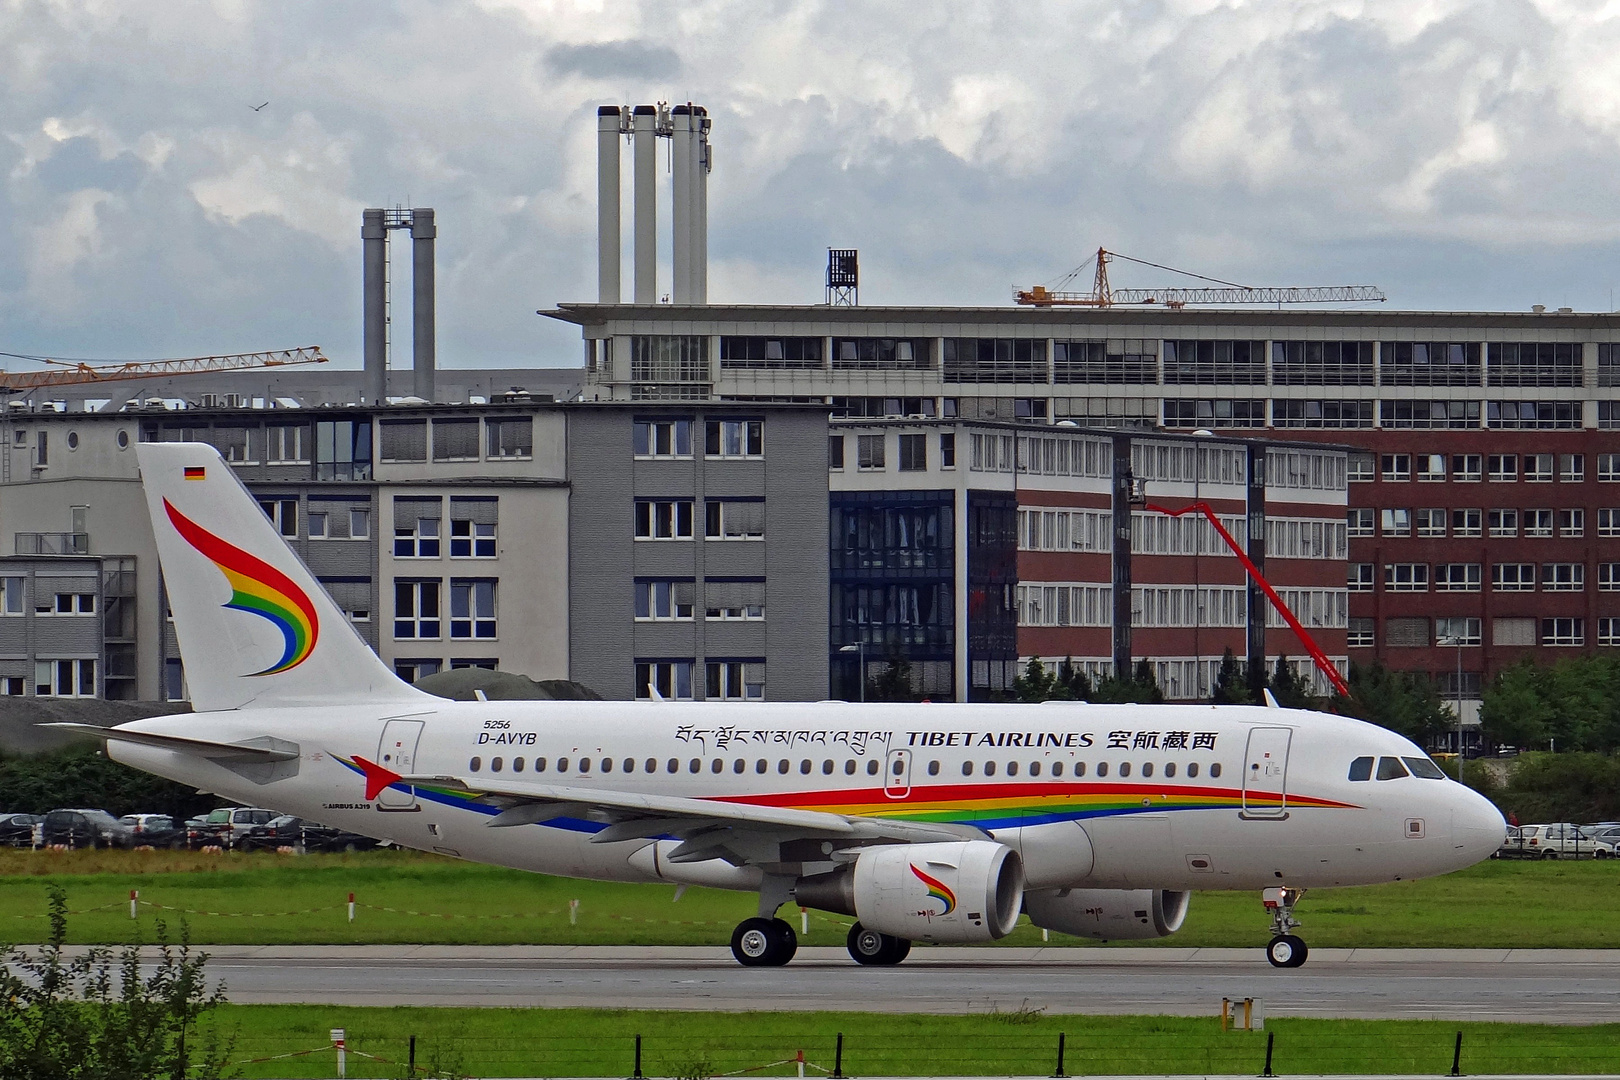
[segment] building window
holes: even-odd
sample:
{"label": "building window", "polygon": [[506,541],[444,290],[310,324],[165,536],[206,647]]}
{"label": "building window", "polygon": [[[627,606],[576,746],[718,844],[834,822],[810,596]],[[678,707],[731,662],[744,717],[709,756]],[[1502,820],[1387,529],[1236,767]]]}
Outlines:
{"label": "building window", "polygon": [[1375,633],[1376,619],[1364,617],[1352,617],[1348,621],[1347,646],[1354,648],[1372,648],[1375,644]]}
{"label": "building window", "polygon": [[687,580],[639,580],[634,583],[635,609],[635,619],[647,621],[680,621],[691,620],[694,616],[694,603],[695,583]]}
{"label": "building window", "polygon": [[857,437],[858,449],[858,468],[863,471],[877,471],[885,468],[885,436],[881,434],[875,435],[861,435]]}
{"label": "building window", "polygon": [[1434,508],[1416,510],[1416,535],[1421,538],[1444,538],[1447,534],[1447,510]]}
{"label": "building window", "polygon": [[1518,536],[1518,511],[1513,509],[1496,508],[1488,512],[1489,535],[1494,538],[1510,538]]}
{"label": "building window", "polygon": [[1553,533],[1553,511],[1549,509],[1528,509],[1523,512],[1523,532],[1526,537],[1551,537]]}
{"label": "building window", "polygon": [[474,418],[462,419],[435,419],[432,426],[433,458],[434,462],[477,461],[479,457],[479,421]]}
{"label": "building window", "polygon": [[652,458],[680,458],[692,456],[692,431],[693,421],[684,419],[671,420],[638,420],[633,423],[634,456]]}
{"label": "building window", "polygon": [[427,422],[423,420],[382,420],[380,426],[379,460],[386,463],[396,463],[425,462],[427,458]]}
{"label": "building window", "polygon": [[450,500],[450,557],[455,558],[493,558],[497,556],[498,497],[462,497],[452,496]]}
{"label": "building window", "polygon": [[441,554],[441,525],[442,503],[438,497],[420,498],[396,497],[394,501],[395,520],[393,553],[396,558],[438,558]]}
{"label": "building window", "polygon": [[1486,459],[1488,479],[1492,482],[1515,482],[1518,477],[1518,455],[1488,455]]}
{"label": "building window", "polygon": [[1391,563],[1384,566],[1384,587],[1386,591],[1401,592],[1424,592],[1428,590],[1429,578],[1429,566],[1425,563]]}
{"label": "building window", "polygon": [[533,422],[531,417],[506,417],[486,419],[487,457],[492,460],[501,459],[527,459],[533,456]]}
{"label": "building window", "polygon": [[0,579],[4,583],[0,587],[0,615],[24,615],[25,593],[25,578],[21,576],[7,576]]}
{"label": "building window", "polygon": [[1578,538],[1584,536],[1584,508],[1566,508],[1558,510],[1559,535],[1566,538]]}
{"label": "building window", "polygon": [[639,540],[690,540],[693,536],[693,502],[689,500],[639,500],[635,506],[635,537]]}
{"label": "building window", "polygon": [[1369,593],[1374,591],[1374,563],[1349,563],[1347,567],[1348,592],[1365,592]]}
{"label": "building window", "polygon": [[[499,663],[497,658],[479,657],[481,658],[452,658],[449,663],[450,670],[472,669],[498,670]],[[536,771],[540,771],[542,766],[537,762]]]}
{"label": "building window", "polygon": [[1388,386],[1479,386],[1481,377],[1481,343],[1382,342],[1380,352],[1380,384]]}
{"label": "building window", "polygon": [[1452,510],[1452,532],[1454,537],[1464,538],[1471,537],[1478,537],[1482,535],[1482,510],[1475,508]]}
{"label": "building window", "polygon": [[1541,568],[1542,578],[1542,590],[1548,592],[1584,592],[1585,566],[1581,563],[1544,563]]}
{"label": "building window", "polygon": [[636,695],[637,699],[648,699],[657,696],[666,700],[691,700],[693,696],[692,678],[693,670],[693,660],[663,660],[659,661],[639,661],[635,662]]}
{"label": "building window", "polygon": [[1620,618],[1598,618],[1598,636],[1597,645],[1602,646],[1613,646],[1620,645]]}
{"label": "building window", "polygon": [[1571,647],[1585,645],[1584,618],[1559,617],[1541,619],[1541,642],[1543,646],[1558,647]]}
{"label": "building window", "polygon": [[1483,465],[1483,456],[1478,454],[1459,454],[1451,456],[1452,479],[1456,482],[1467,483],[1478,482],[1482,479]]}
{"label": "building window", "polygon": [[721,336],[719,343],[721,369],[742,369],[818,368],[822,366],[823,345],[824,339],[820,337],[803,337]]}
{"label": "building window", "polygon": [[845,436],[841,435],[829,436],[828,443],[829,450],[828,454],[829,470],[842,471],[845,467]]}
{"label": "building window", "polygon": [[1603,508],[1598,510],[1598,537],[1620,537],[1620,508]]}
{"label": "building window", "polygon": [[96,664],[95,659],[78,659],[50,660],[42,659],[35,662],[35,695],[41,697],[97,697]]}
{"label": "building window", "polygon": [[711,458],[757,458],[763,456],[763,420],[712,420],[705,423],[705,455]]}
{"label": "building window", "polygon": [[1263,428],[1266,423],[1266,403],[1264,399],[1166,399],[1162,401],[1163,425],[1168,428]]}
{"label": "building window", "polygon": [[943,433],[939,435],[940,465],[942,470],[954,469],[956,465],[955,457],[956,451],[956,437],[954,433]]}
{"label": "building window", "polygon": [[642,335],[631,338],[631,379],[636,382],[657,383],[688,383],[709,381],[709,340],[706,336]]}
{"label": "building window", "polygon": [[1406,537],[1411,535],[1411,515],[1410,510],[1397,508],[1386,508],[1381,511],[1381,534],[1386,537]]}
{"label": "building window", "polygon": [[1390,617],[1385,620],[1385,646],[1389,648],[1426,648],[1430,645],[1429,619],[1425,617]]}
{"label": "building window", "polygon": [[372,467],[371,422],[366,420],[338,420],[334,421],[318,421],[315,425],[315,480],[363,481],[372,479]]}
{"label": "building window", "polygon": [[271,424],[266,428],[267,440],[266,462],[272,465],[309,464],[307,426],[302,424]]}
{"label": "building window", "polygon": [[1412,476],[1412,456],[1408,454],[1382,454],[1380,458],[1380,470],[1382,479],[1386,482],[1403,482],[1410,481]]}
{"label": "building window", "polygon": [[1610,401],[1599,401],[1597,405],[1597,428],[1601,430],[1612,430],[1620,428],[1620,402]]}
{"label": "building window", "polygon": [[763,661],[722,661],[706,662],[706,698],[712,700],[744,700],[761,701],[765,699],[765,665]]}
{"label": "building window", "polygon": [[402,658],[394,660],[394,673],[406,683],[414,683],[422,678],[439,673],[442,669],[442,660],[435,658],[419,659]]}
{"label": "building window", "polygon": [[1537,642],[1538,623],[1535,618],[1512,617],[1498,617],[1493,620],[1493,645],[1502,646],[1534,646]]}
{"label": "building window", "polygon": [[1620,563],[1598,563],[1598,586],[1600,592],[1620,592]]}
{"label": "building window", "polygon": [[455,638],[494,639],[497,635],[496,605],[497,583],[494,579],[452,579],[450,591],[451,604],[450,625],[450,637]]}
{"label": "building window", "polygon": [[1582,403],[1578,401],[1488,401],[1486,405],[1486,427],[1494,429],[1578,429],[1582,421]]}
{"label": "building window", "polygon": [[394,638],[399,639],[439,639],[442,635],[440,599],[441,582],[437,580],[414,581],[408,580],[395,580],[395,607]]}
{"label": "building window", "polygon": [[1578,387],[1582,385],[1582,344],[1577,342],[1509,342],[1487,344],[1488,385],[1505,387],[1536,386]]}
{"label": "building window", "polygon": [[927,471],[927,436],[923,434],[902,434],[898,436],[899,448],[899,471]]}
{"label": "building window", "polygon": [[759,579],[740,580],[709,580],[705,582],[705,619],[717,621],[756,621],[765,619],[766,581]]}
{"label": "building window", "polygon": [[239,425],[221,425],[215,427],[212,433],[212,443],[229,464],[253,464],[257,463],[252,454],[252,435],[256,428]]}
{"label": "building window", "polygon": [[308,515],[307,524],[308,538],[313,539],[326,539],[329,535],[328,527],[329,515],[326,511],[313,511]]}
{"label": "building window", "polygon": [[705,504],[705,538],[716,540],[750,540],[763,539],[765,530],[765,503],[761,501],[736,501],[708,500]]}
{"label": "building window", "polygon": [[925,369],[930,367],[930,339],[852,338],[833,338],[832,365],[833,369],[889,370]]}
{"label": "building window", "polygon": [[1347,536],[1354,538],[1375,536],[1375,511],[1371,508],[1355,508],[1347,511]]}
{"label": "building window", "polygon": [[948,383],[1048,383],[1046,340],[1039,339],[945,338],[943,345],[943,381]]}
{"label": "building window", "polygon": [[[1054,381],[1061,384],[1128,384],[1149,385],[1159,382],[1159,342],[1145,339],[1112,339],[1108,340],[1061,340],[1054,343]],[[1235,382],[1264,384],[1263,346],[1249,342],[1166,342],[1166,383],[1197,383],[1229,385]],[[1216,378],[1217,374],[1234,375],[1232,357],[1235,346],[1242,350],[1244,367],[1249,366],[1250,346],[1257,346],[1259,378]],[[1217,352],[1225,357],[1217,373]],[[1209,367],[1200,367],[1200,355],[1207,360]],[[1196,378],[1199,373],[1208,374],[1206,378]]]}
{"label": "building window", "polygon": [[1560,481],[1567,483],[1578,483],[1584,481],[1585,471],[1585,454],[1562,454],[1558,456]]}
{"label": "building window", "polygon": [[1360,451],[1353,451],[1347,455],[1347,478],[1349,482],[1372,482],[1375,478],[1375,459],[1372,453]]}
{"label": "building window", "polygon": [[96,613],[96,593],[87,593],[57,592],[50,602],[39,604],[36,609],[36,614],[49,615],[92,615]]}
{"label": "building window", "polygon": [[1272,341],[1273,382],[1278,385],[1374,385],[1373,343],[1352,341]]}
{"label": "building window", "polygon": [[298,501],[295,497],[288,499],[259,499],[259,505],[283,537],[295,538],[299,535],[298,524]]}
{"label": "building window", "polygon": [[1477,617],[1443,617],[1435,620],[1435,644],[1440,646],[1459,647],[1480,646],[1482,642],[1482,619]]}
{"label": "building window", "polygon": [[1597,454],[1598,481],[1603,482],[1620,482],[1620,454],[1613,453]]}
{"label": "building window", "polygon": [[1481,413],[1479,401],[1409,400],[1380,401],[1380,414],[1382,427],[1394,429],[1462,429],[1479,427]]}
{"label": "building window", "polygon": [[1536,566],[1530,563],[1501,563],[1492,565],[1492,589],[1496,592],[1534,592],[1536,577]]}
{"label": "building window", "polygon": [[1452,563],[1450,564],[1436,564],[1435,569],[1435,590],[1450,592],[1479,592],[1481,588],[1481,565],[1470,563]]}
{"label": "building window", "polygon": [[1523,460],[1525,482],[1552,483],[1554,476],[1553,470],[1555,458],[1553,454],[1526,454]]}

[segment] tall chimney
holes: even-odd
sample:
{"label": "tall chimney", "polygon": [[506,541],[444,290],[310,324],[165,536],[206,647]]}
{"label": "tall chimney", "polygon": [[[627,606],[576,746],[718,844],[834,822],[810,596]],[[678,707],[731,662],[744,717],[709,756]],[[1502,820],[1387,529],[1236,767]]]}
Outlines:
{"label": "tall chimney", "polygon": [[366,404],[381,405],[387,401],[386,281],[387,239],[382,209],[365,209],[362,221],[363,259],[363,391]]}
{"label": "tall chimney", "polygon": [[435,298],[435,213],[433,209],[416,208],[411,211],[411,234],[413,241],[413,395],[428,401],[435,401],[436,331]]}
{"label": "tall chimney", "polygon": [[620,142],[623,125],[622,109],[617,106],[600,106],[598,112],[598,224],[599,304],[618,304],[622,302],[621,283],[621,183]]}
{"label": "tall chimney", "polygon": [[692,111],[693,143],[691,191],[692,216],[690,232],[691,236],[688,271],[691,285],[691,303],[704,306],[707,302],[707,176],[712,167],[711,149],[708,140],[709,121],[705,108],[695,106]]}
{"label": "tall chimney", "polygon": [[633,163],[634,211],[633,215],[634,281],[634,304],[651,305],[657,303],[656,160],[656,134],[657,108],[650,105],[637,105],[633,113]]}
{"label": "tall chimney", "polygon": [[694,149],[691,109],[690,105],[678,105],[671,108],[672,170],[673,189],[672,206],[672,232],[673,302],[679,306],[693,303],[692,267],[693,191],[693,171]]}

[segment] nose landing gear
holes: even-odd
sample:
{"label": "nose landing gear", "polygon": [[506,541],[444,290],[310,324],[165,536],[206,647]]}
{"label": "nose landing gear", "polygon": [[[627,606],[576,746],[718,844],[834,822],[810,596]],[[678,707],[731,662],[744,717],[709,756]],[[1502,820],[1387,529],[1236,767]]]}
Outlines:
{"label": "nose landing gear", "polygon": [[1308,956],[1308,949],[1303,939],[1291,932],[1301,924],[1293,917],[1293,910],[1305,890],[1280,887],[1263,889],[1263,903],[1271,916],[1273,936],[1266,949],[1267,958],[1272,966],[1282,968],[1296,968],[1304,964]]}

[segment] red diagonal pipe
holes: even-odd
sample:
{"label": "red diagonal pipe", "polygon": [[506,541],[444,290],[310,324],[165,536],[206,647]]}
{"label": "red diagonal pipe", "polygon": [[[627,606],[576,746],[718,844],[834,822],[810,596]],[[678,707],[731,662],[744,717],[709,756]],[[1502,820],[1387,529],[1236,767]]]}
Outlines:
{"label": "red diagonal pipe", "polygon": [[1238,559],[1251,578],[1256,582],[1302,643],[1315,664],[1323,673],[1341,696],[1350,697],[1349,687],[1333,664],[1236,541],[1222,525],[1208,503],[1198,502],[1178,510],[1174,510],[1154,504],[1145,504],[1144,509],[1161,513],[1171,517],[1178,517],[1197,511],[1209,522]]}

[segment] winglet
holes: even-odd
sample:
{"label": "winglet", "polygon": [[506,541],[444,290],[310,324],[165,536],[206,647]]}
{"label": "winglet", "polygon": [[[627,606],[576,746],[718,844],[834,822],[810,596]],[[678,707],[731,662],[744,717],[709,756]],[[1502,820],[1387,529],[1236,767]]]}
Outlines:
{"label": "winglet", "polygon": [[363,773],[365,780],[365,800],[375,800],[383,790],[402,779],[402,775],[359,756],[355,756],[353,760]]}
{"label": "winglet", "polygon": [[1264,699],[1267,707],[1276,709],[1281,707],[1269,688],[1263,688]]}

